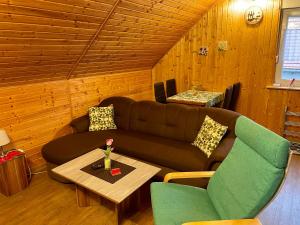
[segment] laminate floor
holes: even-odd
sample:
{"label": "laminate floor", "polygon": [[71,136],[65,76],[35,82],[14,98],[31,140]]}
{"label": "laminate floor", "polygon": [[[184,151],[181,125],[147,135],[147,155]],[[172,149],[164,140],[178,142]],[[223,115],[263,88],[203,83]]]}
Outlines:
{"label": "laminate floor", "polygon": [[278,195],[265,210],[262,211],[259,217],[263,225],[300,225],[300,155],[293,155],[288,172],[286,180],[283,186]]}
{"label": "laminate floor", "polygon": [[[30,185],[27,189],[17,194],[10,197],[0,196],[0,225],[110,225],[113,217],[114,209],[103,205],[93,199],[90,207],[84,208],[79,208],[76,203],[75,190],[74,186],[70,184],[62,184],[52,180],[45,174],[34,175]],[[300,225],[300,195],[300,156],[293,155],[287,179],[281,191],[274,201],[261,213],[259,217],[263,225]],[[141,209],[137,212],[129,216],[125,216],[122,221],[122,225],[153,225],[152,212],[150,202],[146,197],[143,201]]]}
{"label": "laminate floor", "polygon": [[[91,207],[78,208],[75,193],[75,186],[71,184],[63,184],[55,181],[48,177],[48,176],[45,172],[44,174],[34,175],[30,185],[27,189],[12,196],[8,197],[0,194],[0,225],[108,225],[113,224],[114,207],[106,203],[102,205],[98,199],[91,197]],[[149,225],[153,225],[150,201],[144,200],[140,210],[134,214],[127,216],[125,215],[121,225],[135,225],[140,224]]]}

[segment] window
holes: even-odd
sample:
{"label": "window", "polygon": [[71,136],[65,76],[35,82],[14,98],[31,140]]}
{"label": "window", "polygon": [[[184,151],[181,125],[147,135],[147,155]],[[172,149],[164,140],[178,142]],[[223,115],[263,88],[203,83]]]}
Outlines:
{"label": "window", "polygon": [[276,68],[276,77],[275,81],[283,86],[288,86],[294,78],[294,86],[300,86],[300,8],[295,8],[293,9],[283,9],[282,26],[278,62]]}

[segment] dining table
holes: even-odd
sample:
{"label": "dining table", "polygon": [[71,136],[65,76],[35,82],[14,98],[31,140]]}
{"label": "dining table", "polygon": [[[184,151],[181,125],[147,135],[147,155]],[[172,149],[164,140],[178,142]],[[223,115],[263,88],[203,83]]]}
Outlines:
{"label": "dining table", "polygon": [[193,105],[207,107],[211,107],[216,105],[222,102],[224,98],[224,93],[222,92],[217,92],[198,90],[188,90],[183,92],[177,93],[177,94],[167,98],[167,102],[170,103]]}

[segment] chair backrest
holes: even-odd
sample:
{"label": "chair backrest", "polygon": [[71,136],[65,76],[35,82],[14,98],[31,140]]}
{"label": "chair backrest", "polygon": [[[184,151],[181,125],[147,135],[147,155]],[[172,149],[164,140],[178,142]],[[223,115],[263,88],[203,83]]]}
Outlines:
{"label": "chair backrest", "polygon": [[229,109],[231,100],[232,98],[233,86],[230,86],[226,88],[225,95],[223,103],[222,108],[227,109]]}
{"label": "chair backrest", "polygon": [[233,146],[227,157],[216,171],[215,175],[211,178],[207,189],[209,196],[221,219],[231,219],[254,218],[267,203],[271,200],[278,189],[284,177],[288,159],[289,151],[289,142],[285,139],[269,130],[257,124],[253,121],[241,115],[237,120],[235,130],[237,137]]}
{"label": "chair backrest", "polygon": [[166,89],[167,97],[170,97],[177,94],[176,83],[175,79],[169,79],[171,80],[167,80],[166,83]]}
{"label": "chair backrest", "polygon": [[166,103],[166,96],[164,87],[164,83],[162,82],[158,82],[154,84],[154,88],[155,96],[156,101],[162,103]]}
{"label": "chair backrest", "polygon": [[239,81],[237,84],[236,82],[233,86],[232,96],[229,107],[230,110],[235,111],[236,109],[237,101],[239,96],[241,83]]}

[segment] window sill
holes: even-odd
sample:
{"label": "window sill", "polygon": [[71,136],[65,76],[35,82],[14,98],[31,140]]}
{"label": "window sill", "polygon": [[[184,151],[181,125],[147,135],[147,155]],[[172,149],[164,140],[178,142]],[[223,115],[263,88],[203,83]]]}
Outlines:
{"label": "window sill", "polygon": [[278,86],[279,87],[275,86],[270,86],[272,85],[265,87],[268,89],[285,90],[296,91],[300,91],[300,87],[292,87]]}

